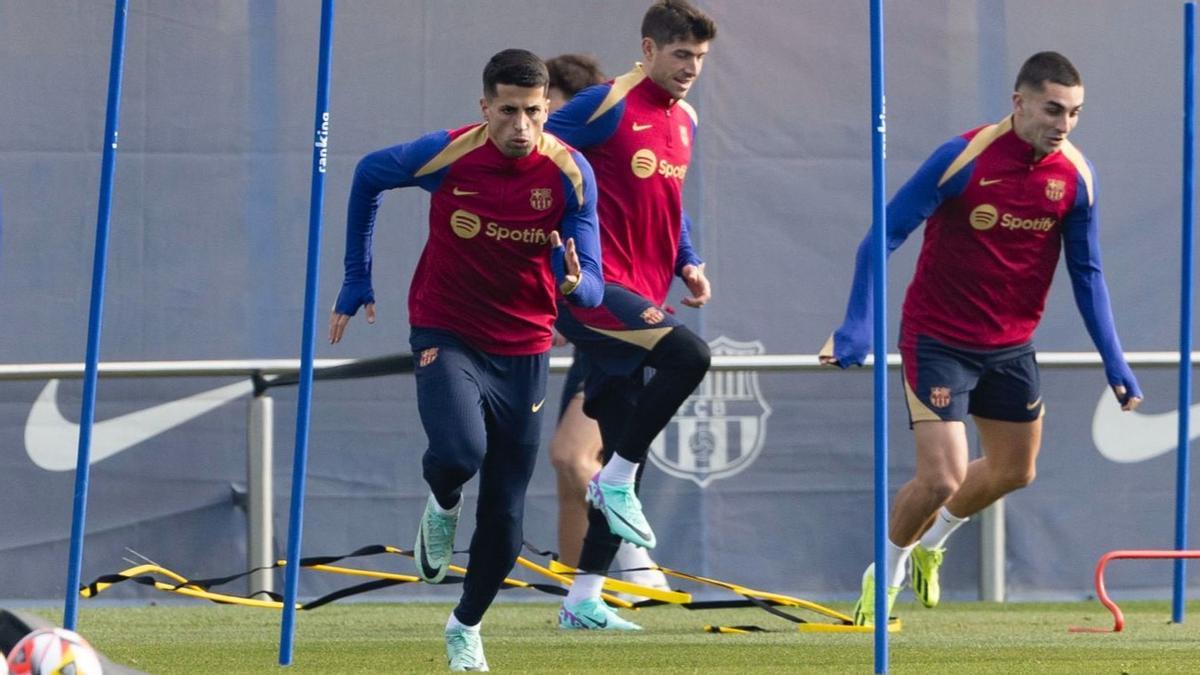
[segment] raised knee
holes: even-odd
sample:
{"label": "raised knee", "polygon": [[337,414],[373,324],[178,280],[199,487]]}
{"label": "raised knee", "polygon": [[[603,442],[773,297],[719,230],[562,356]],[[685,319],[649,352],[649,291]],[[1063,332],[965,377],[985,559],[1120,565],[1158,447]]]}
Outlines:
{"label": "raised knee", "polygon": [[701,377],[711,368],[711,350],[707,343],[697,336],[692,333],[690,344],[690,348],[683,354],[684,358],[685,368],[693,372],[699,373]]}
{"label": "raised knee", "polygon": [[944,475],[922,481],[922,487],[926,492],[931,501],[935,501],[940,504],[944,504],[951,499],[961,486],[962,479],[956,476]]}
{"label": "raised knee", "polygon": [[423,466],[426,477],[430,478],[434,476],[449,476],[459,480],[467,480],[478,471],[482,463],[483,449],[473,447],[469,444],[452,446],[444,446],[437,449],[430,449],[423,458]]}
{"label": "raised knee", "polygon": [[711,351],[706,342],[693,332],[684,328],[675,329],[663,339],[670,347],[670,358],[663,365],[692,375],[698,380],[703,378],[711,366]]}
{"label": "raised knee", "polygon": [[1031,466],[1026,468],[1012,470],[1006,473],[1004,477],[1004,481],[1009,491],[1023,488],[1031,484],[1036,479],[1036,468]]}

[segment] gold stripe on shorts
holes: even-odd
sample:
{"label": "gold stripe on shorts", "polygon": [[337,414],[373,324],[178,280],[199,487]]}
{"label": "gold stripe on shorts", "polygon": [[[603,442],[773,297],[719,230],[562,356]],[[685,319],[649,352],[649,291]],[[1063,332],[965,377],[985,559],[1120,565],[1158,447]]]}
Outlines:
{"label": "gold stripe on shorts", "polygon": [[927,406],[915,393],[910,387],[906,377],[902,377],[906,396],[909,408],[911,422],[934,421],[943,421],[941,417]]}

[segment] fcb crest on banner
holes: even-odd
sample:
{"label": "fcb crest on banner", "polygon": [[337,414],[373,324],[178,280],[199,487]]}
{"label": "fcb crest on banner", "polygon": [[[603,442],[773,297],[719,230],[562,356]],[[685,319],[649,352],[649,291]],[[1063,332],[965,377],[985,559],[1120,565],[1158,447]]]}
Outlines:
{"label": "fcb crest on banner", "polygon": [[[746,469],[760,453],[766,436],[766,421],[772,411],[759,390],[758,373],[751,371],[710,371],[694,393],[685,402],[663,432],[651,443],[649,456],[653,464],[670,475],[691,480],[703,488],[713,480],[733,476]],[[740,342],[721,336],[708,343],[713,355],[757,355],[766,352],[761,341]]]}

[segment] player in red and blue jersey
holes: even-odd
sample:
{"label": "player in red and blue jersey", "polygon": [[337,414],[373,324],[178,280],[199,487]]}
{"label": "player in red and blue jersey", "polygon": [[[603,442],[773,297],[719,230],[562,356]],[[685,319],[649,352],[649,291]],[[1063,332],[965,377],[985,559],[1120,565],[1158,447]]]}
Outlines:
{"label": "player in red and blue jersey", "polygon": [[431,584],[442,580],[450,563],[464,484],[478,472],[481,477],[469,565],[460,602],[448,619],[445,634],[451,670],[487,670],[478,626],[515,561],[521,545],[525,494],[538,452],[552,332],[559,298],[569,306],[597,306],[603,290],[594,175],[583,156],[543,129],[548,109],[546,68],[540,59],[526,50],[505,50],[495,55],[484,69],[483,123],[435,133],[366,155],[357,167],[349,199],[344,282],[330,320],[330,342],[339,342],[352,315],[365,304],[368,323],[375,321],[371,247],[375,218],[384,190],[415,185],[431,193],[428,237],[410,286],[409,307],[419,413],[430,444],[423,458],[424,477],[431,490],[420,524],[414,552],[419,575]]}
{"label": "player in red and blue jersey", "polygon": [[[925,606],[936,606],[941,595],[938,574],[948,536],[970,516],[1034,479],[1044,412],[1032,335],[1041,317],[1060,251],[1064,251],[1078,309],[1104,364],[1107,379],[1124,410],[1135,409],[1143,396],[1118,341],[1100,260],[1095,172],[1087,158],[1066,139],[1077,123],[1084,97],[1082,78],[1069,60],[1055,52],[1040,52],[1026,61],[1017,77],[1012,114],[999,123],[981,127],[942,144],[897,193],[887,209],[887,248],[894,251],[922,222],[926,222],[924,241],[903,306],[900,334],[903,382],[917,451],[917,476],[901,488],[895,499],[888,544],[889,609],[906,576],[906,562],[911,562],[913,591]],[[868,237],[860,246],[846,319],[822,351],[821,362],[845,367],[862,364],[871,344],[871,267]],[[855,616],[856,624],[874,623],[874,569],[868,566]],[[982,445],[982,458],[969,462],[964,419],[973,415]]]}
{"label": "player in red and blue jersey", "polygon": [[[558,497],[558,561],[573,567],[577,566],[582,545],[588,526],[589,505],[586,498],[588,482],[602,466],[603,448],[598,423],[583,412],[584,382],[590,369],[586,355],[576,348],[572,364],[564,379],[558,424],[549,445],[551,462],[556,472]],[[585,54],[564,54],[545,60],[550,76],[549,95],[551,113],[555,112],[582,90],[608,81],[595,58]],[[645,549],[623,540],[616,554],[614,565],[629,572],[622,574],[623,579],[641,585],[664,589],[669,588],[665,575],[659,571]],[[555,346],[567,343],[566,339],[558,333]]]}
{"label": "player in red and blue jersey", "polygon": [[[581,150],[596,171],[606,284],[602,306],[592,309],[563,305],[556,328],[584,354],[592,365],[585,387],[584,411],[599,422],[606,464],[588,483],[589,521],[576,576],[558,617],[561,628],[636,630],[638,626],[619,617],[600,600],[600,588],[622,539],[650,549],[657,542],[636,494],[650,444],[706,374],[711,359],[707,344],[663,307],[672,279],[679,275],[692,295],[681,302],[692,307],[704,306],[712,292],[690,239],[689,224],[682,207],[682,188],[690,162],[697,121],[696,112],[683,100],[700,72],[716,28],[711,18],[684,0],[658,0],[644,15],[641,33],[644,62],[611,82],[584,90],[551,117],[546,128]],[[653,367],[653,375],[644,380],[644,367]]]}

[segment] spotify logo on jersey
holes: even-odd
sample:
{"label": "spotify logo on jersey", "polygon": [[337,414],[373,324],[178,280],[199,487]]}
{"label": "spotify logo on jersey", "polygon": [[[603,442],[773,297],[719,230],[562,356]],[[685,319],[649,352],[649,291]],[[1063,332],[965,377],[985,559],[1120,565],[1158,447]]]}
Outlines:
{"label": "spotify logo on jersey", "polygon": [[450,216],[450,225],[455,234],[461,238],[466,239],[470,239],[476,236],[480,232],[481,226],[481,219],[476,215],[466,210],[458,209]]}
{"label": "spotify logo on jersey", "polygon": [[998,217],[998,213],[996,208],[989,204],[982,204],[973,209],[969,216],[969,221],[972,227],[977,230],[987,230],[991,228],[996,224]]}
{"label": "spotify logo on jersey", "polygon": [[658,162],[654,152],[649,149],[644,148],[637,151],[632,157],[631,166],[633,173],[639,178],[646,179],[653,175],[656,171]]}

